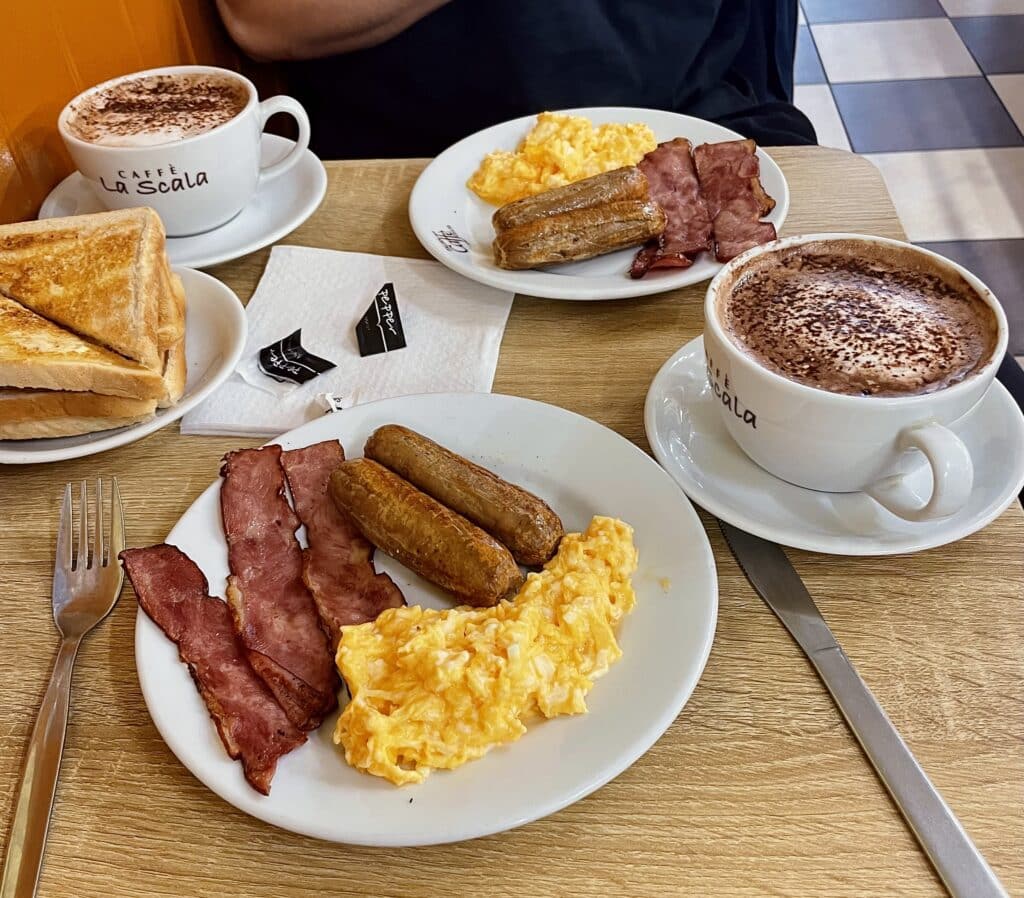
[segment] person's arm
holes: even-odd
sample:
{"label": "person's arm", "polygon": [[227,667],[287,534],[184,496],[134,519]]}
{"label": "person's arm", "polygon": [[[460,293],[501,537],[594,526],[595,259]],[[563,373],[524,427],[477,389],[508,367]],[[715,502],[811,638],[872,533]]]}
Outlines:
{"label": "person's arm", "polygon": [[288,60],[313,58],[347,52],[373,46],[390,39],[449,0],[216,0],[219,13],[233,39],[251,57],[266,60]]}

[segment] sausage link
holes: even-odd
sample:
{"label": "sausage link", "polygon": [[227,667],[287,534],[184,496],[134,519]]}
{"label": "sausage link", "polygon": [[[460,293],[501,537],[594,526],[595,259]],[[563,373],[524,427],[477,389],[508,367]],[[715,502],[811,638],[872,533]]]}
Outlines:
{"label": "sausage link", "polygon": [[492,216],[492,224],[497,233],[552,215],[588,208],[610,202],[632,200],[649,201],[649,185],[646,177],[640,169],[633,165],[600,174],[509,203],[499,208]]}
{"label": "sausage link", "polygon": [[376,462],[365,458],[345,461],[331,475],[329,490],[333,500],[342,511],[348,514],[371,543],[429,581],[448,591],[460,602],[478,606],[490,606],[515,595],[525,579],[508,550],[483,531]]}
{"label": "sausage link", "polygon": [[587,259],[623,248],[641,244],[663,232],[667,221],[665,213],[657,203],[633,200],[608,203],[595,207],[566,212],[539,219],[499,233],[493,243],[495,262],[501,268],[516,270],[533,268],[542,265]]}
{"label": "sausage link", "polygon": [[364,454],[392,470],[438,501],[467,518],[508,547],[515,559],[523,565],[541,565],[552,557],[564,532],[562,523],[557,514],[541,499],[414,431],[398,425],[385,425],[374,432],[366,443]]}

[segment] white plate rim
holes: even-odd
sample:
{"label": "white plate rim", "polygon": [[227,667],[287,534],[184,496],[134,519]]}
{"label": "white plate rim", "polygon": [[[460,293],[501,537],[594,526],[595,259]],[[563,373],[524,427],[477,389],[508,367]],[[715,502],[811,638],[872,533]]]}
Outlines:
{"label": "white plate rim", "polygon": [[[650,296],[700,283],[713,277],[724,263],[713,262],[714,269],[706,273],[696,272],[691,268],[670,272],[658,272],[656,277],[633,280],[625,274],[606,277],[568,278],[540,270],[516,271],[482,268],[463,262],[459,255],[441,251],[428,223],[430,201],[425,197],[433,187],[431,182],[469,145],[480,142],[492,148],[508,130],[520,129],[525,133],[527,126],[536,120],[536,115],[526,115],[494,125],[467,136],[449,147],[431,161],[417,178],[409,199],[408,214],[415,235],[427,252],[438,261],[460,274],[485,285],[533,297],[574,301],[599,301]],[[653,117],[677,119],[681,129],[697,125],[715,130],[720,134],[719,140],[743,139],[742,135],[717,123],[669,110],[606,106],[573,108],[556,111],[599,119],[611,115],[643,123]],[[766,218],[780,232],[789,211],[790,193],[788,182],[778,163],[759,145],[756,151],[762,166],[762,177],[766,168],[779,178],[784,188],[780,196],[773,196],[777,205]]]}
{"label": "white plate rim", "polygon": [[[504,394],[450,393],[445,394],[420,394],[366,403],[358,408],[380,407],[397,402],[435,400],[464,401],[466,397],[485,396],[499,401],[553,409],[588,426],[601,428],[626,445],[665,479],[666,488],[679,495],[679,510],[689,521],[700,548],[704,575],[708,584],[707,609],[708,624],[691,677],[680,685],[671,704],[666,705],[651,723],[643,737],[634,741],[634,751],[622,754],[617,762],[590,779],[585,786],[499,824],[481,827],[469,825],[440,834],[435,832],[420,838],[361,838],[358,832],[348,832],[342,837],[322,826],[295,826],[275,813],[265,798],[252,791],[244,802],[236,802],[222,784],[188,761],[187,742],[174,728],[172,720],[164,715],[156,694],[159,672],[148,664],[144,654],[148,640],[157,639],[166,642],[167,638],[138,606],[134,638],[136,671],[147,710],[162,739],[183,766],[217,796],[241,811],[282,829],[329,842],[376,847],[413,847],[444,844],[478,838],[510,830],[550,815],[575,803],[603,786],[629,768],[660,739],[685,707],[703,676],[717,630],[719,600],[717,567],[708,536],[694,507],[660,465],[633,443],[605,426],[574,412],[534,400]],[[219,478],[200,494],[174,525],[164,542],[178,545],[180,527],[186,525],[190,513],[220,488]],[[322,419],[316,419],[265,443],[280,443],[293,447],[309,444],[302,431],[314,433]],[[314,439],[324,439],[318,432]]]}
{"label": "white plate rim", "polygon": [[[184,397],[175,405],[166,409],[158,409],[155,417],[143,422],[113,431],[106,436],[71,447],[31,450],[13,450],[5,448],[0,440],[0,465],[18,465],[57,462],[85,457],[133,443],[176,421],[206,398],[233,373],[240,360],[246,344],[247,324],[243,305],[232,289],[211,275],[191,268],[175,266],[171,269],[181,276],[186,288],[186,315],[190,283],[197,283],[220,303],[222,308],[232,319],[232,342],[218,373],[200,388]],[[47,440],[38,440],[41,446]]]}
{"label": "white plate rim", "polygon": [[[253,239],[229,249],[206,254],[200,253],[172,260],[175,266],[197,269],[207,268],[237,259],[275,243],[305,222],[317,211],[325,196],[328,182],[326,170],[321,160],[307,147],[299,161],[290,169],[274,178],[274,182],[299,176],[299,168],[305,167],[315,181],[314,190],[310,192],[305,203],[291,216],[282,220]],[[53,212],[53,205],[60,194],[70,189],[88,189],[80,172],[76,170],[60,181],[46,197],[40,207],[37,218],[42,219],[57,217]],[[288,144],[295,145],[293,141],[275,134],[265,133],[261,136],[272,148],[278,145]],[[180,241],[200,239],[216,232],[219,228],[206,233],[184,237],[167,237],[169,251]],[[229,226],[247,212],[244,208],[240,214],[220,227]],[[267,181],[257,187],[256,197],[271,182]],[[83,182],[81,187],[77,186],[79,181]]]}
{"label": "white plate rim", "polygon": [[[877,557],[908,554],[940,547],[961,540],[986,527],[1007,509],[1024,487],[1024,466],[1019,470],[1015,479],[1007,483],[1003,500],[990,505],[984,514],[951,528],[956,518],[929,523],[919,538],[880,544],[868,536],[818,534],[783,526],[766,525],[701,489],[669,452],[656,423],[657,412],[656,405],[669,383],[676,365],[685,357],[697,351],[697,344],[704,344],[702,335],[688,342],[674,353],[661,367],[652,382],[645,399],[644,416],[645,429],[652,451],[660,464],[692,501],[713,516],[759,537],[795,549],[849,557]],[[1024,444],[1024,416],[1002,383],[995,379],[988,393],[1014,413],[1020,442]],[[786,489],[801,489],[780,482]]]}

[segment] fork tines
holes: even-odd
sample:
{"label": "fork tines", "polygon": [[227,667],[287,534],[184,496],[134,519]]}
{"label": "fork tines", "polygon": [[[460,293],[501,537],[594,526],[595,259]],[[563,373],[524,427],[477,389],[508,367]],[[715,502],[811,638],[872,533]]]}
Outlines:
{"label": "fork tines", "polygon": [[[77,522],[73,513],[73,487],[71,483],[66,484],[63,499],[58,533],[56,557],[57,566],[68,571],[79,571],[109,565],[124,548],[123,514],[117,480],[111,477],[109,527],[107,532],[104,511],[104,488],[102,479],[97,477],[91,504],[89,500],[88,482],[84,479],[80,482],[78,501]],[[90,504],[93,512],[90,526]],[[77,539],[73,538],[77,524]]]}

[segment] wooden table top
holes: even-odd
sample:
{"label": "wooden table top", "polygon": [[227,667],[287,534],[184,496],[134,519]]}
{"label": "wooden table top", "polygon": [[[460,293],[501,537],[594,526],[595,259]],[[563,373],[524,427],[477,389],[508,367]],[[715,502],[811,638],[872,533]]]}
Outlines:
{"label": "wooden table top", "polygon": [[[686,708],[653,749],[613,782],[562,812],[509,833],[449,846],[392,851],[327,844],[276,829],[231,808],[192,777],[160,739],[142,700],[132,656],[136,605],[129,586],[111,618],[86,640],[79,657],[65,756],[39,894],[51,898],[129,896],[515,896],[791,896],[942,895],[942,888],[798,647],[748,586],[715,527],[708,526],[721,580],[719,627],[706,672]],[[1024,550],[1024,515],[1016,504],[985,530],[954,545],[902,558],[845,558],[789,553],[848,654],[1010,892],[1024,893]],[[75,462],[0,470],[0,557],[6,609],[0,631],[0,805],[4,839],[28,736],[58,644],[48,607],[59,493],[68,479],[115,474],[120,478],[131,545],[157,543],[217,473],[221,453],[248,442],[237,438],[181,437],[175,425],[127,447]],[[505,334],[494,390],[552,402],[600,421],[643,446],[642,407],[649,381],[668,356],[702,330],[703,285],[646,299],[584,304],[517,298]],[[406,200],[423,161],[328,163],[328,196],[317,214],[282,242],[424,258],[407,221]],[[793,197],[785,233],[842,230],[901,237],[897,217],[878,173],[865,159],[817,147],[771,150],[788,178]],[[247,300],[268,256],[264,251],[212,271]]]}

